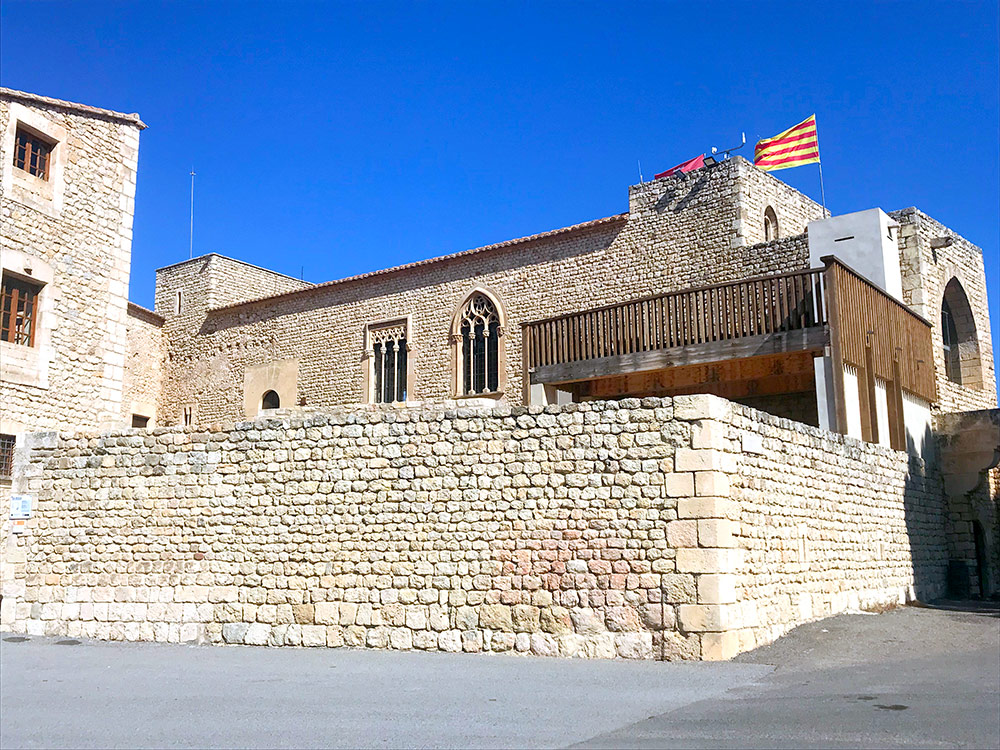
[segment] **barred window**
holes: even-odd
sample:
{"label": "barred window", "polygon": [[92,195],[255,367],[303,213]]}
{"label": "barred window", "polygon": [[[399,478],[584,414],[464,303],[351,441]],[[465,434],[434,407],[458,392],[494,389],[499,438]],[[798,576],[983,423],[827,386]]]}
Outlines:
{"label": "barred window", "polygon": [[19,127],[16,132],[14,154],[14,166],[44,180],[49,180],[49,168],[53,144]]}
{"label": "barred window", "polygon": [[393,325],[370,328],[368,333],[373,377],[372,400],[376,403],[403,402],[407,400],[407,368],[408,350],[406,322]]}
{"label": "barred window", "polygon": [[0,290],[0,340],[26,346],[34,346],[37,317],[38,298],[41,286],[4,273]]}
{"label": "barred window", "polygon": [[499,352],[500,320],[496,307],[490,299],[482,294],[475,294],[468,302],[462,314],[460,331],[462,371],[461,393],[467,395],[496,392],[499,387]]}
{"label": "barred window", "polygon": [[13,458],[15,442],[15,436],[7,434],[0,434],[0,477],[7,478],[11,477],[13,466]]}

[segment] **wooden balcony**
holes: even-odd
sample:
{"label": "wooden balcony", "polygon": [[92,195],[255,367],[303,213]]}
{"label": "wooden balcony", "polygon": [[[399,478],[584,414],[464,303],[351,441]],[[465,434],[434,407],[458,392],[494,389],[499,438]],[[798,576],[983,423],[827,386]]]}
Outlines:
{"label": "wooden balcony", "polygon": [[[772,390],[813,388],[811,358],[828,352],[835,363],[834,381],[842,402],[844,365],[857,370],[861,402],[871,395],[877,378],[900,391],[910,392],[929,402],[936,398],[929,323],[875,285],[833,257],[827,257],[823,267],[665,293],[522,324],[526,400],[532,385],[575,386],[578,396],[608,393],[579,386],[642,373],[659,373],[658,390],[666,393],[697,392],[699,376],[719,381],[730,376],[716,368],[708,375],[694,366],[753,359],[768,365],[755,374],[743,366],[742,373],[731,377],[785,379],[772,386]],[[619,383],[620,394],[654,392],[658,389],[636,388],[634,380]],[[686,383],[676,382],[662,376],[678,367],[691,374]],[[877,418],[862,418],[870,435]],[[724,389],[715,388],[722,395],[732,395]]]}
{"label": "wooden balcony", "polygon": [[812,269],[667,293],[524,324],[524,345],[526,361],[531,383],[561,383],[624,373],[802,350],[821,350],[828,342],[823,269]]}

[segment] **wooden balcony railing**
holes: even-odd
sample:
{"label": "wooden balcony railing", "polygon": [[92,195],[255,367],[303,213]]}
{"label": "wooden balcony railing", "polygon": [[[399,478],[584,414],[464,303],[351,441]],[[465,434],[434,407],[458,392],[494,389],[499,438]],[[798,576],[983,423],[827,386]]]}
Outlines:
{"label": "wooden balcony railing", "polygon": [[526,366],[531,369],[601,358],[642,353],[678,347],[795,331],[824,325],[827,321],[824,300],[824,269],[811,269],[672,292],[527,323],[523,326]]}

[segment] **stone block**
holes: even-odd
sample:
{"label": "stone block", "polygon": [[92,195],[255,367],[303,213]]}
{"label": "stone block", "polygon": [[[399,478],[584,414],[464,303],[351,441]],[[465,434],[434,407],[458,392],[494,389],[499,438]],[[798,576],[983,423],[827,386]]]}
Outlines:
{"label": "stone block", "polygon": [[319,647],[327,645],[327,628],[321,625],[301,625],[302,639],[302,645],[308,647]]}
{"label": "stone block", "polygon": [[292,605],[292,612],[295,624],[314,624],[314,606],[311,604],[298,604],[296,605]]}
{"label": "stone block", "polygon": [[694,474],[691,472],[675,472],[667,474],[664,481],[665,491],[668,497],[690,497],[694,495]]}
{"label": "stone block", "polygon": [[698,546],[698,520],[679,520],[668,522],[666,527],[667,541],[670,546],[676,548],[685,547],[689,547],[693,548]]}
{"label": "stone block", "polygon": [[254,623],[248,625],[243,642],[247,645],[267,645],[268,643],[271,629],[270,625],[262,623]]}
{"label": "stone block", "polygon": [[727,420],[731,415],[731,408],[729,402],[716,396],[708,394],[677,395],[673,398],[674,418],[683,421],[693,421],[706,419],[719,420]]}
{"label": "stone block", "polygon": [[483,604],[479,610],[479,621],[480,625],[483,629],[487,629],[506,632],[513,630],[513,622],[511,608],[505,605],[491,604]]}
{"label": "stone block", "polygon": [[728,519],[716,519],[701,519],[697,521],[699,545],[703,547],[724,548],[736,547],[738,543],[739,523]]}
{"label": "stone block", "polygon": [[734,604],[714,604],[706,605],[702,604],[692,605],[685,604],[678,607],[678,621],[682,630],[688,632],[719,632],[741,627],[739,607]]}
{"label": "stone block", "polygon": [[516,632],[523,633],[528,633],[537,632],[540,628],[540,612],[538,607],[527,605],[515,605],[512,610],[513,627]]}
{"label": "stone block", "polygon": [[678,572],[701,573],[736,573],[740,566],[742,558],[740,551],[732,548],[700,548],[694,549],[682,548],[677,550],[676,564]]}
{"label": "stone block", "polygon": [[695,422],[692,426],[692,434],[691,447],[694,449],[722,449],[725,447],[726,425],[719,421],[704,419]]}
{"label": "stone block", "polygon": [[735,469],[735,463],[732,455],[721,450],[709,449],[696,449],[678,448],[675,454],[675,471],[680,472],[694,471],[693,472],[709,471],[730,472]]}
{"label": "stone block", "polygon": [[614,606],[606,608],[605,619],[607,630],[614,632],[623,632],[636,631],[640,629],[639,615],[636,609],[630,606]]}
{"label": "stone block", "polygon": [[739,504],[725,497],[696,497],[692,498],[682,498],[678,500],[678,517],[682,519],[691,518],[721,518],[738,519],[740,515],[740,509]]}
{"label": "stone block", "polygon": [[668,603],[694,603],[696,599],[696,584],[694,576],[686,573],[669,573],[663,575],[661,579],[661,593],[664,601]]}
{"label": "stone block", "polygon": [[737,576],[729,574],[707,574],[698,576],[697,586],[698,590],[698,604],[726,604],[735,603],[737,594],[736,590]]}
{"label": "stone block", "polygon": [[[339,616],[340,612],[339,602],[318,602],[313,606],[314,620],[315,624],[328,625],[335,625],[340,624]],[[299,623],[303,625],[308,623]]]}
{"label": "stone block", "polygon": [[701,634],[701,658],[706,661],[722,661],[730,659],[739,653],[740,640],[738,632],[710,632]]}
{"label": "stone block", "polygon": [[540,627],[544,632],[554,634],[562,634],[572,632],[573,628],[573,621],[569,610],[563,607],[556,605],[540,609]]}
{"label": "stone block", "polygon": [[224,642],[231,644],[244,644],[246,635],[249,626],[248,623],[241,623],[224,623],[222,627],[222,635]]}
{"label": "stone block", "polygon": [[695,496],[709,496],[728,497],[730,493],[730,475],[720,471],[699,471],[694,473],[695,479]]}

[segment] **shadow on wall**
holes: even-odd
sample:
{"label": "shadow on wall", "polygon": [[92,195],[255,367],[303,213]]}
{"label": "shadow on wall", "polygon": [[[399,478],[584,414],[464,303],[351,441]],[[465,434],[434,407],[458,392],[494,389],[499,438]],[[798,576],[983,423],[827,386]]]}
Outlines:
{"label": "shadow on wall", "polygon": [[947,591],[949,549],[948,529],[948,509],[940,474],[931,463],[913,454],[912,449],[909,455],[909,464],[904,487],[904,519],[911,554],[913,574],[913,598],[921,602],[929,602],[943,597]]}

